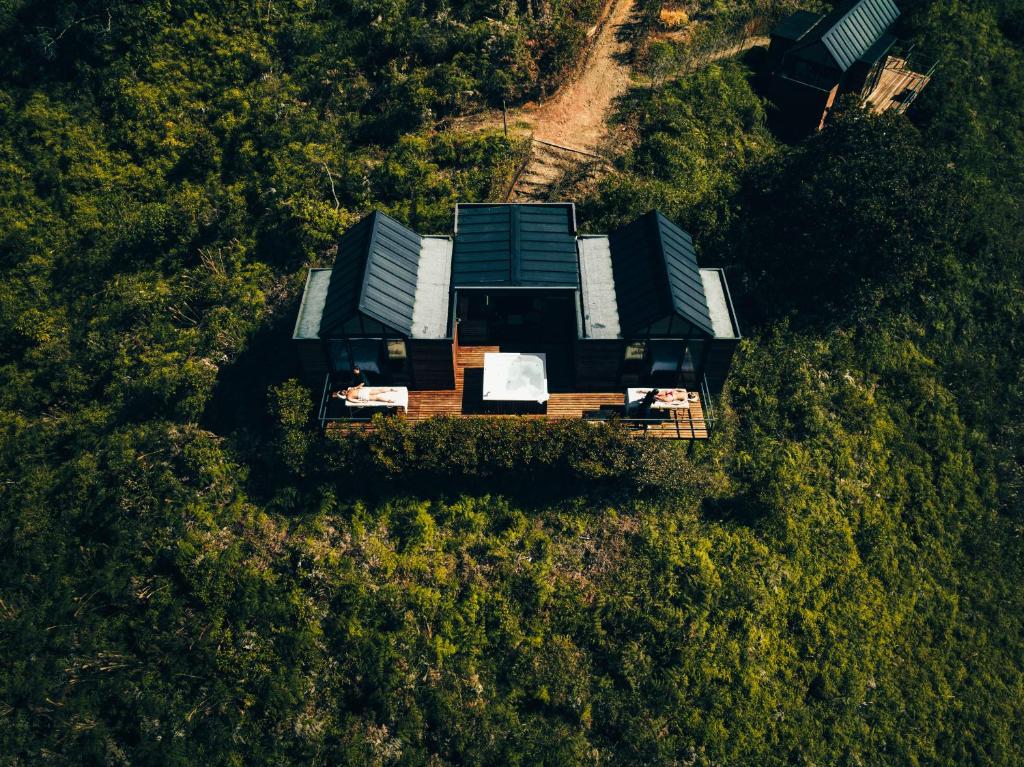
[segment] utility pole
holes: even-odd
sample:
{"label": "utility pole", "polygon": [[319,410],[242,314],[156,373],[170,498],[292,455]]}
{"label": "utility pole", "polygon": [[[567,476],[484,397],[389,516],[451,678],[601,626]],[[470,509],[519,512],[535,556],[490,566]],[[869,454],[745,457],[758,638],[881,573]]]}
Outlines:
{"label": "utility pole", "polygon": [[507,115],[506,101],[503,98],[502,104],[503,118],[503,122],[504,134],[506,139],[508,138]]}

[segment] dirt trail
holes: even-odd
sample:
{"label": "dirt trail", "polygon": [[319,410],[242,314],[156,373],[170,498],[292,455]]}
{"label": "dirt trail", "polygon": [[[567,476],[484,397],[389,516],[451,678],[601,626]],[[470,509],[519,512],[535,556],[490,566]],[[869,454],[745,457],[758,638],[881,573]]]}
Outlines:
{"label": "dirt trail", "polygon": [[[563,86],[551,100],[539,106],[532,106],[510,114],[511,121],[531,130],[533,141],[529,160],[514,184],[508,199],[514,202],[546,201],[553,188],[569,171],[588,159],[587,155],[600,152],[608,133],[608,121],[614,100],[626,93],[632,83],[629,62],[631,44],[623,28],[632,21],[636,0],[610,0],[610,6],[595,38],[590,44],[588,56],[578,76]],[[768,38],[755,37],[713,53],[695,64],[691,71],[712,62],[735,56],[755,46],[767,44]]]}
{"label": "dirt trail", "polygon": [[509,197],[510,201],[522,202],[546,200],[552,188],[567,172],[600,148],[607,133],[606,123],[614,100],[626,92],[631,83],[629,63],[630,44],[622,33],[624,25],[630,23],[636,0],[610,0],[610,5],[594,40],[590,43],[588,55],[579,74],[559,90],[551,100],[538,107],[524,111],[521,115],[530,126],[533,136],[530,159],[515,184]]}
{"label": "dirt trail", "polygon": [[634,0],[611,0],[612,4],[605,21],[591,45],[588,57],[578,77],[559,90],[553,98],[537,109],[533,117],[535,138],[550,142],[594,152],[599,148],[606,134],[606,120],[614,99],[625,93],[631,83],[629,62],[630,42],[623,39],[622,29],[631,19],[635,4]]}

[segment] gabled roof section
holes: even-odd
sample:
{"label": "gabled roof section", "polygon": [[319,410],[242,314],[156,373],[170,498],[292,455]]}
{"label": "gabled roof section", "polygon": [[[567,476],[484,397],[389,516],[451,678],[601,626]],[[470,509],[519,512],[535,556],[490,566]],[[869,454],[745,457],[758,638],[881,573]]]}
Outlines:
{"label": "gabled roof section", "polygon": [[877,41],[899,17],[900,11],[892,0],[859,0],[851,4],[848,3],[837,10],[837,19],[832,23],[832,16],[826,18],[824,25],[825,29],[821,36],[822,42],[844,72]]}
{"label": "gabled roof section", "polygon": [[635,332],[674,313],[688,321],[700,332],[713,336],[714,332],[691,236],[655,210],[609,235],[620,323],[624,336]]}
{"label": "gabled roof section", "polygon": [[838,4],[835,9],[799,38],[799,43],[786,56],[792,56],[845,72],[883,37],[900,15],[899,9],[892,0],[847,0]]}
{"label": "gabled roof section", "polygon": [[320,337],[325,338],[340,331],[343,325],[360,312],[406,335],[411,335],[421,246],[421,237],[390,217],[375,210],[341,235],[320,325]]}
{"label": "gabled roof section", "polygon": [[824,15],[814,13],[804,10],[798,10],[781,20],[771,32],[772,37],[798,42],[820,21],[824,18]]}
{"label": "gabled roof section", "polygon": [[456,209],[455,240],[453,259],[453,287],[550,287],[574,289],[579,287],[574,206],[570,204],[459,204]]}

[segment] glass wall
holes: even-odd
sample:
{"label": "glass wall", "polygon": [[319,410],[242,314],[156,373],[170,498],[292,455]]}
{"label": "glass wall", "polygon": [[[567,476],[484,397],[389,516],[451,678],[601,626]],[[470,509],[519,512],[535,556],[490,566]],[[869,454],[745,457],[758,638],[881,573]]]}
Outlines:
{"label": "glass wall", "polygon": [[[709,340],[703,337],[675,338],[659,337],[632,338],[626,343],[622,368],[622,383],[626,385],[649,385],[665,387],[681,386],[691,388],[696,387],[702,378]],[[655,323],[648,329],[653,337],[655,330],[685,324],[687,330],[693,331],[692,325],[679,318]]]}
{"label": "glass wall", "polygon": [[366,374],[372,384],[400,383],[408,377],[408,358],[406,340],[402,338],[365,337],[363,338],[333,339],[326,342],[325,346],[329,368],[332,374],[342,376],[350,373],[354,366],[358,365],[362,372]]}

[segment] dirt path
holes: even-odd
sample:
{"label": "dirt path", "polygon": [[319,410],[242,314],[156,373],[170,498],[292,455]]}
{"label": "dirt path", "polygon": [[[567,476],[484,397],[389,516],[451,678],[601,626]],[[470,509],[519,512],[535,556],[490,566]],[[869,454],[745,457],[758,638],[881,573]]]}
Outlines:
{"label": "dirt path", "polygon": [[[608,121],[614,100],[625,94],[633,82],[629,65],[630,43],[623,28],[632,21],[636,0],[610,0],[611,4],[595,38],[590,44],[588,56],[576,78],[564,85],[552,99],[540,106],[529,106],[509,114],[509,124],[530,130],[533,139],[530,158],[514,184],[508,198],[512,202],[546,201],[553,189],[568,171],[589,160],[586,155],[600,151],[608,135]],[[767,37],[753,37],[727,48],[716,51],[696,62],[688,69],[692,72],[712,62],[736,56],[753,47],[768,44]],[[481,127],[489,119],[485,117],[463,125]]]}
{"label": "dirt path", "polygon": [[631,83],[629,61],[630,43],[622,38],[622,29],[631,19],[635,5],[634,0],[610,0],[613,4],[603,25],[591,45],[590,52],[582,70],[577,78],[566,85],[549,101],[536,110],[533,119],[535,137],[545,141],[595,152],[600,146],[606,134],[606,122],[613,100],[625,93]]}

